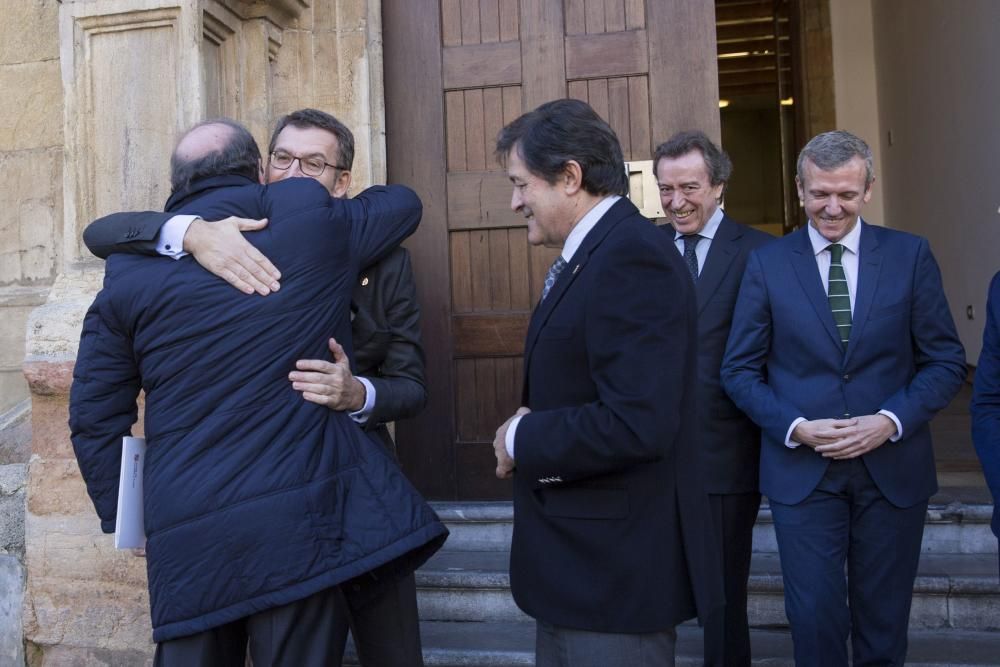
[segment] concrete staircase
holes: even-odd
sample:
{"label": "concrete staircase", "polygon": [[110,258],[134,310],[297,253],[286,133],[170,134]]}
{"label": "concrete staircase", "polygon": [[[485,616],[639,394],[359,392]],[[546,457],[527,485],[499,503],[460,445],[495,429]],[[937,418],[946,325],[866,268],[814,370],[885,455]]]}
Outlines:
{"label": "concrete staircase", "polygon": [[[508,555],[512,526],[512,509],[510,503],[438,503],[434,506],[453,533],[444,548],[417,573],[425,663],[437,667],[509,667],[533,664],[534,624],[515,605],[509,592]],[[989,528],[992,507],[982,489],[945,489],[933,499],[928,512],[919,574],[914,589],[908,665],[930,666],[1000,665],[1000,584],[998,580],[997,543]],[[782,580],[770,512],[765,502],[756,525],[749,601],[755,665],[792,666],[792,645],[783,608]],[[690,622],[678,628],[678,665],[701,665],[701,630]]]}

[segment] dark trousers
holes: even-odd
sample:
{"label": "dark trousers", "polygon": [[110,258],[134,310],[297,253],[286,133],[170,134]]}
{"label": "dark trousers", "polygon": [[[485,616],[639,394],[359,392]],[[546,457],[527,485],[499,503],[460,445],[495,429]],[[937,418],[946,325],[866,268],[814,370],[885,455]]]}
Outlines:
{"label": "dark trousers", "polygon": [[422,660],[414,578],[411,574],[379,583],[377,594],[352,590],[353,582],[327,589],[302,600],[261,612],[197,634],[157,644],[153,667],[245,667],[248,650],[253,667],[341,667],[348,627],[352,629],[361,664],[365,667],[422,667]]}
{"label": "dark trousers", "polygon": [[753,529],[761,502],[761,495],[756,493],[713,495],[709,496],[714,526],[720,547],[719,557],[725,592],[725,606],[706,619],[704,625],[704,652],[705,664],[710,667],[748,667],[751,663],[750,635],[747,613],[747,589],[751,562]]}
{"label": "dark trousers", "polygon": [[903,666],[906,654],[908,620],[928,501],[903,509],[890,504],[877,488],[861,459],[832,462],[816,489],[798,505],[786,505],[771,501],[785,588],[785,609],[790,621],[796,664],[820,667],[847,667],[847,641],[850,634],[854,666]]}
{"label": "dark trousers", "polygon": [[536,667],[674,667],[675,660],[676,631],[672,629],[654,633],[630,634],[591,632],[559,627],[537,620],[536,629]]}
{"label": "dark trousers", "polygon": [[335,619],[334,640],[339,655],[343,654],[349,628],[362,667],[422,667],[423,663],[416,597],[415,577],[412,573],[384,584],[377,597],[360,604],[342,591],[338,597],[338,613]]}

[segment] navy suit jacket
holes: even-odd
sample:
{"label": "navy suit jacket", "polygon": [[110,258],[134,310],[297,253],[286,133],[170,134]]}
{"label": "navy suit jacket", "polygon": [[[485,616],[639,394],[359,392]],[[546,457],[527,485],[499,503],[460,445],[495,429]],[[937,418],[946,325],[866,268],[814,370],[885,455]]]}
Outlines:
{"label": "navy suit jacket", "polygon": [[[752,250],[774,240],[773,236],[736,222],[725,215],[714,236],[695,288],[698,308],[698,384],[697,389],[698,439],[704,482],[709,493],[718,494],[752,493],[758,490],[760,439],[760,428],[736,406],[721,387],[720,370],[730,331],[736,301],[748,257]],[[672,241],[675,236],[675,229],[669,225],[663,227]]]}
{"label": "navy suit jacket", "polygon": [[722,371],[722,383],[734,402],[762,427],[761,492],[780,503],[795,504],[807,497],[823,476],[830,461],[806,446],[790,449],[783,444],[788,430],[796,418],[814,419],[869,415],[884,409],[896,414],[902,425],[902,439],[884,444],[861,457],[881,493],[895,506],[909,507],[930,497],[938,488],[928,421],[954,398],[966,374],[965,358],[943,290],[940,271],[924,238],[861,222],[859,269],[851,334],[846,352],[841,346],[806,227],[753,252],[748,261],[737,304]]}
{"label": "navy suit jacket", "polygon": [[520,420],[515,436],[514,527],[511,556],[511,586],[516,603],[531,616],[559,626],[593,631],[638,633],[666,630],[722,601],[717,578],[701,572],[714,563],[706,493],[698,480],[693,419],[684,419],[695,410],[695,300],[693,286],[682,259],[662,232],[640,215],[632,203],[623,198],[614,204],[587,236],[532,317],[525,346],[523,403],[533,411]]}
{"label": "navy suit jacket", "polygon": [[[971,405],[973,439],[988,484],[996,506],[1000,504],[1000,272],[993,277],[989,292],[986,323],[982,348],[975,376],[973,397]],[[992,523],[993,533],[1000,538],[1000,511],[995,505]]]}

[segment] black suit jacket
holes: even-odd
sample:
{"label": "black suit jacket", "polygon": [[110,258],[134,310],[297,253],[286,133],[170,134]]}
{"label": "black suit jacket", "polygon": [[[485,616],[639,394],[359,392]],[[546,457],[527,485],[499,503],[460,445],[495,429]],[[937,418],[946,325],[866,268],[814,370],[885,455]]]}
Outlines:
{"label": "black suit jacket", "polygon": [[[758,490],[760,443],[760,429],[732,401],[720,385],[720,369],[729,335],[737,296],[749,253],[774,237],[736,222],[724,215],[710,246],[709,251],[695,288],[698,306],[698,437],[703,475],[708,492],[715,494],[752,493]],[[662,227],[672,242],[676,232],[671,225]]]}
{"label": "black suit jacket", "polygon": [[[375,407],[364,427],[375,432],[389,450],[394,452],[394,444],[385,423],[414,416],[422,410],[426,402],[425,361],[420,342],[419,312],[409,255],[405,249],[397,248],[384,258],[364,269],[357,279],[352,294],[352,330],[353,346],[352,367],[355,373],[368,379],[376,389]],[[114,253],[156,254],[156,242],[160,228],[174,214],[157,212],[126,212],[108,215],[92,223],[84,230],[83,238],[90,251],[98,257],[105,258]],[[344,345],[350,356],[352,345]]]}
{"label": "black suit jacket", "polygon": [[667,238],[623,198],[606,213],[585,239],[532,317],[525,347],[523,400],[532,412],[520,419],[515,435],[514,526],[511,556],[511,587],[516,602],[527,614],[558,626],[602,632],[645,633],[667,629],[696,614],[706,614],[722,599],[717,576],[705,570],[715,564],[706,494],[698,479],[693,420],[682,418],[694,412],[696,307],[693,287],[682,260]]}

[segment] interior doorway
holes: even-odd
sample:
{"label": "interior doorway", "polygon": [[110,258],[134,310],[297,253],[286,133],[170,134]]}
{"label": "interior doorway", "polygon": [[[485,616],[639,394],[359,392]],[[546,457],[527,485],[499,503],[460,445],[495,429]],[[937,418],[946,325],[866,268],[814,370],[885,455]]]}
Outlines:
{"label": "interior doorway", "polygon": [[804,86],[801,81],[801,38],[799,28],[802,6],[796,0],[715,0],[720,114],[722,141],[734,164],[734,174],[727,189],[725,207],[734,219],[779,236],[797,227],[801,222],[794,184],[795,158],[803,138],[801,113],[805,107]]}

